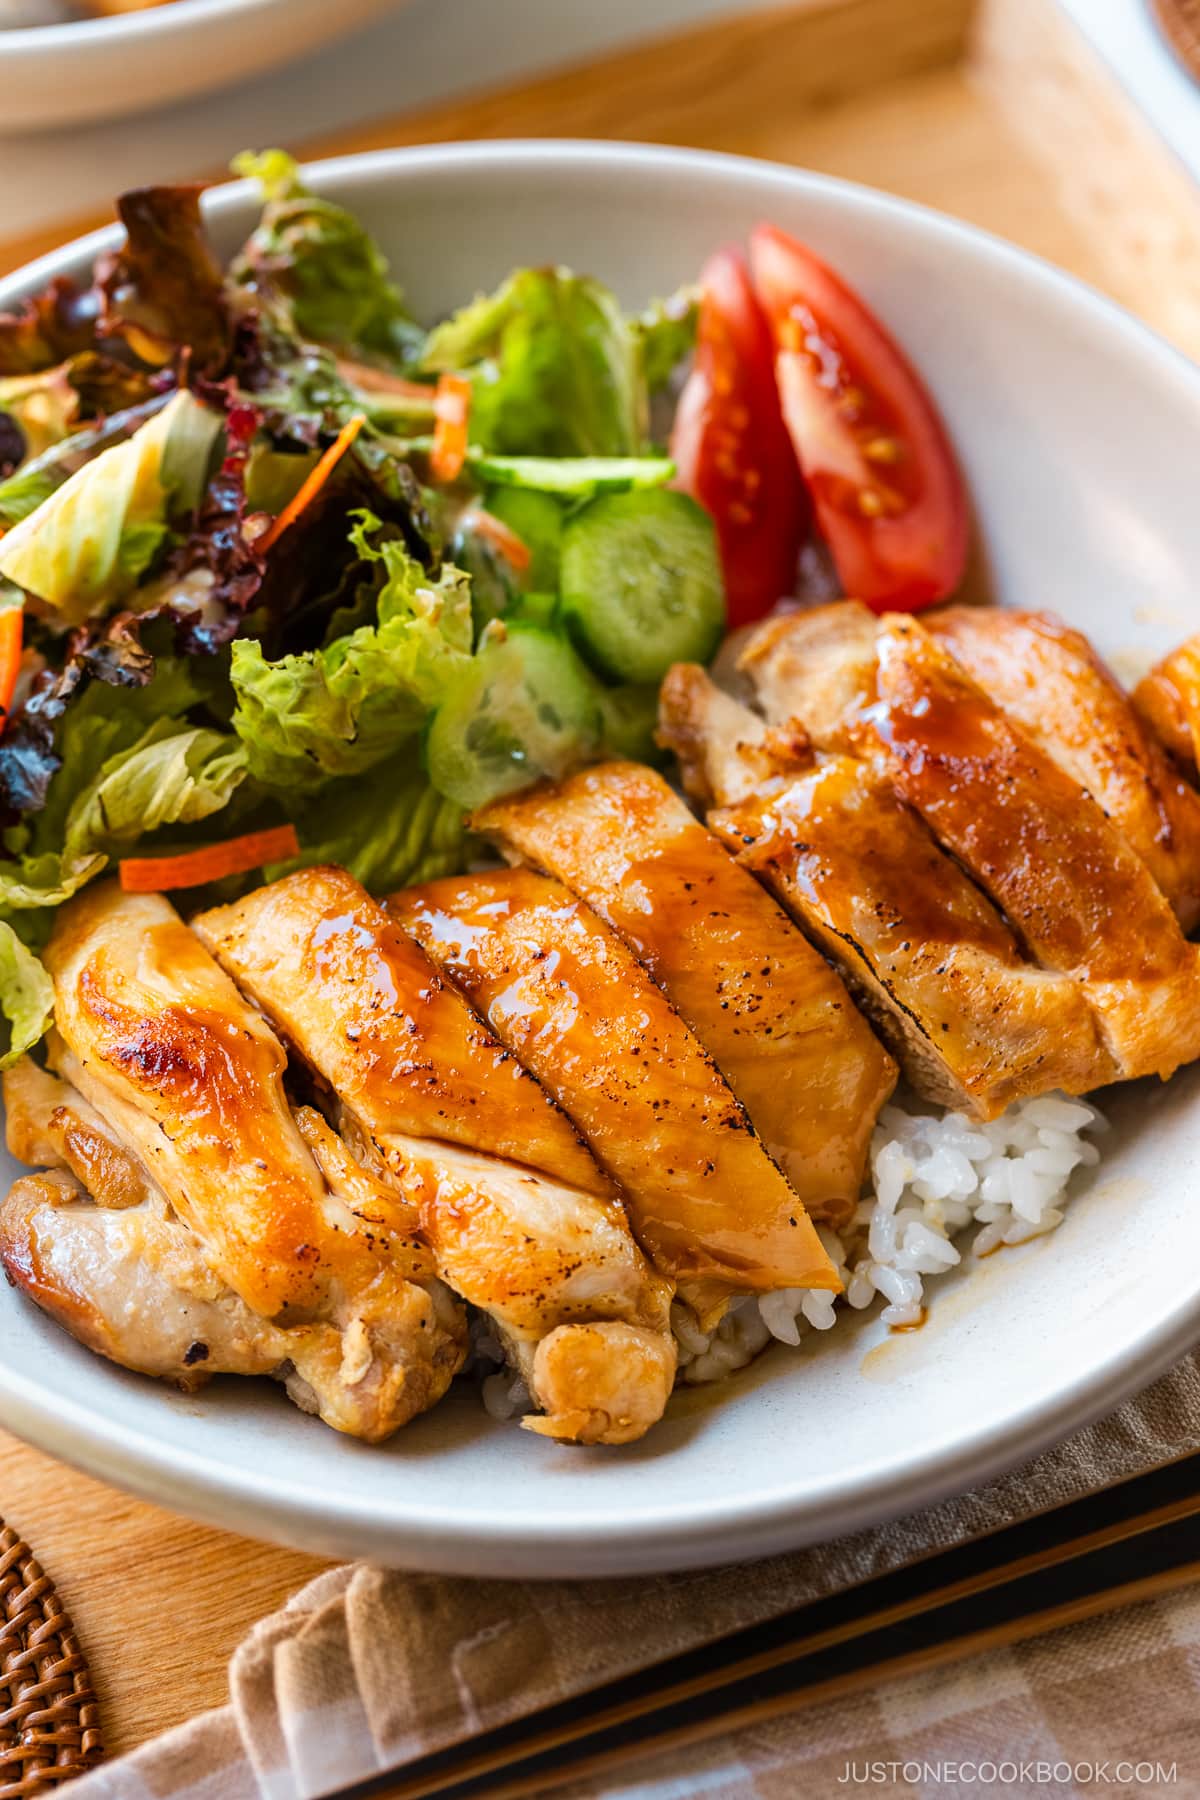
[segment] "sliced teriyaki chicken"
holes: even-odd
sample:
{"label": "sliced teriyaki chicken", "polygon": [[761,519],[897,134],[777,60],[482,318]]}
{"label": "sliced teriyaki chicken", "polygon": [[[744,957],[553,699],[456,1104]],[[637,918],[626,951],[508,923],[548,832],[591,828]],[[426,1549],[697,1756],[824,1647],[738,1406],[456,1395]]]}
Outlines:
{"label": "sliced teriyaki chicken", "polygon": [[[194,1391],[215,1374],[268,1375],[282,1381],[297,1405],[356,1435],[377,1435],[361,1428],[379,1406],[379,1375],[366,1329],[345,1332],[334,1323],[280,1325],[253,1311],[216,1272],[199,1237],[181,1222],[146,1171],[75,1088],[24,1058],[3,1077],[9,1148],[15,1154],[50,1165],[48,1172],[18,1179],[0,1207],[0,1259],[10,1280],[89,1348],[120,1365]],[[430,1253],[410,1238],[396,1240],[397,1271],[410,1275],[413,1343],[420,1363],[429,1353],[444,1358],[444,1387],[463,1358],[461,1312],[447,1289],[434,1280]],[[361,1181],[339,1197],[360,1207],[378,1196]],[[428,1287],[437,1321],[433,1332],[419,1296]],[[428,1377],[414,1365],[411,1403]],[[355,1359],[362,1368],[358,1382],[350,1379]]]}
{"label": "sliced teriyaki chicken", "polygon": [[491,1317],[544,1414],[523,1422],[544,1435],[588,1443],[623,1443],[642,1435],[662,1414],[675,1377],[675,1350],[669,1327],[670,1286],[652,1271],[629,1230],[620,1202],[563,1113],[490,1032],[409,935],[343,869],[307,869],[193,921],[196,933],[329,1088],[339,1127],[358,1152],[413,1205],[444,1280]]}
{"label": "sliced teriyaki chicken", "polygon": [[658,773],[643,765],[614,761],[582,772],[553,787],[542,787],[494,803],[473,819],[472,828],[564,883],[623,938],[712,1056],[813,1218],[843,1224],[858,1203],[869,1140],[877,1114],[894,1087],[896,1070],[835,974],[756,881],[743,872]]}
{"label": "sliced teriyaki chicken", "polygon": [[[18,1179],[0,1206],[0,1259],[8,1279],[89,1349],[128,1369],[172,1382],[185,1391],[196,1391],[214,1375],[271,1376],[284,1382],[293,1401],[311,1413],[355,1350],[335,1324],[277,1325],[255,1313],[218,1276],[205,1256],[203,1245],[148,1182],[143,1200],[117,1207],[95,1204],[79,1181],[65,1169],[53,1168]],[[441,1287],[440,1312],[453,1337],[457,1305]],[[432,1273],[432,1259],[415,1249],[410,1259],[413,1273]],[[354,1431],[359,1413],[351,1408],[344,1413]],[[365,1342],[357,1354],[371,1356]]]}
{"label": "sliced teriyaki chicken", "polygon": [[879,705],[873,725],[899,765],[898,789],[1010,918],[1028,950],[1043,966],[1077,978],[1121,1072],[1126,1077],[1157,1073],[1163,1079],[1200,1054],[1200,953],[1184,939],[1170,907],[1141,860],[1091,797],[984,696],[946,652],[911,618],[885,619],[879,635]]}
{"label": "sliced teriyaki chicken", "polygon": [[99,1207],[115,1209],[136,1206],[158,1194],[143,1165],[78,1091],[25,1055],[0,1078],[3,1094],[8,1149],[18,1160],[30,1166],[68,1169]]}
{"label": "sliced teriyaki chicken", "polygon": [[798,729],[812,747],[825,753],[875,754],[877,746],[869,714],[876,700],[878,618],[858,601],[840,601],[768,618],[749,635],[738,658],[737,669],[750,680],[757,705],[769,727]]}
{"label": "sliced teriyaki chicken", "polygon": [[331,1331],[330,1327],[277,1327],[259,1317],[228,1289],[205,1260],[198,1239],[175,1219],[162,1198],[115,1210],[95,1205],[72,1175],[58,1170],[22,1176],[0,1204],[0,1258],[9,1279],[89,1349],[139,1373],[170,1380],[192,1392],[215,1374],[271,1375],[288,1364],[306,1336]]}
{"label": "sliced teriyaki chicken", "polygon": [[768,885],[845,974],[898,1054],[913,1085],[927,1098],[987,1120],[1014,1101],[1056,1086],[1077,1094],[1113,1078],[1114,1071],[1076,984],[1027,965],[1002,918],[894,793],[881,771],[850,755],[802,756],[795,737],[783,738],[718,688],[698,666],[678,665],[668,674],[661,696],[661,732],[680,758],[687,787],[703,803],[718,803],[708,822],[739,861]]}
{"label": "sliced teriyaki chicken", "polygon": [[622,1186],[635,1233],[657,1267],[674,1281],[704,1321],[716,1322],[731,1294],[791,1287],[839,1288],[837,1276],[809,1218],[711,1058],[620,939],[559,882],[521,868],[438,881],[391,896],[390,908],[475,1004],[496,1035],[538,1075],[584,1134],[602,1165]]}
{"label": "sliced teriyaki chicken", "polygon": [[1062,768],[1085,788],[1145,863],[1187,933],[1200,919],[1200,799],[1140,719],[1130,701],[1085,638],[1049,615],[991,607],[953,606],[927,614],[924,623],[996,705]]}
{"label": "sliced teriyaki chicken", "polygon": [[[305,1053],[349,1112],[385,1133],[441,1140],[531,1167],[599,1196],[613,1191],[578,1132],[529,1072],[495,1038],[440,974],[427,955],[344,868],[312,867],[257,891],[233,906],[213,909],[192,919],[192,930],[272,1020],[283,1039]],[[324,1045],[321,1062],[307,1052],[309,1041]]]}
{"label": "sliced teriyaki chicken", "polygon": [[1132,696],[1133,705],[1152,732],[1194,781],[1200,768],[1200,637],[1193,637],[1164,658],[1137,684]]}
{"label": "sliced teriyaki chicken", "polygon": [[[770,723],[799,718],[819,750],[872,754],[897,792],[1003,912],[1028,954],[1044,968],[1078,981],[1120,1076],[1168,1075],[1200,1053],[1200,962],[1144,863],[1090,795],[983,693],[945,648],[908,614],[874,619],[861,608],[847,607],[842,618],[808,627],[804,613],[772,624],[772,634],[752,641],[743,660]],[[822,680],[822,633],[837,705]],[[876,665],[867,664],[866,643],[873,631]]]}
{"label": "sliced teriyaki chicken", "polygon": [[[228,1290],[267,1328],[265,1359],[275,1356],[277,1330],[310,1327],[305,1359],[296,1363],[307,1404],[337,1429],[377,1442],[439,1399],[465,1357],[465,1317],[434,1274],[427,1250],[414,1240],[415,1213],[335,1146],[320,1167],[283,1092],[285,1052],[277,1039],[162,896],[129,896],[107,882],[88,889],[61,910],[44,957],[54,983],[58,1038],[51,1045],[51,1066],[77,1092],[144,1173],[152,1191],[199,1243],[218,1296]],[[335,1147],[344,1159],[339,1176],[331,1176]],[[68,1093],[62,1104],[76,1114],[80,1103]],[[72,1165],[87,1172],[76,1149]]]}

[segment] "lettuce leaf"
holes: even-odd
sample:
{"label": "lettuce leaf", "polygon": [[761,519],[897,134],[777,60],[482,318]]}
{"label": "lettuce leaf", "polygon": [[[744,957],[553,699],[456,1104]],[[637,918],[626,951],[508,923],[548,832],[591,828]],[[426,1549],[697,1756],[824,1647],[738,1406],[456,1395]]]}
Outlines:
{"label": "lettuce leaf", "polygon": [[348,353],[379,357],[392,364],[406,365],[423,335],[407,312],[400,290],[390,281],[387,260],[358,220],[345,209],[310,192],[292,158],[276,148],[259,154],[244,151],[232,162],[235,173],[259,181],[266,197],[262,219],[232,266],[232,280],[257,292],[267,305],[281,313],[298,336]]}
{"label": "lettuce leaf", "polygon": [[666,386],[676,368],[694,350],[698,325],[700,290],[697,286],[686,286],[667,298],[654,301],[631,321],[646,386],[652,394]]}
{"label": "lettuce leaf", "polygon": [[24,461],[20,467],[0,482],[0,525],[8,529],[25,518],[81,468],[108,447],[126,439],[168,404],[168,395],[161,394],[111,415],[100,422],[83,428]]}
{"label": "lettuce leaf", "polygon": [[77,432],[84,421],[106,420],[150,399],[155,391],[154,380],[144,372],[125,366],[96,351],[88,350],[41,371],[0,377],[0,412],[19,432],[23,451],[18,461],[39,457]]}
{"label": "lettuce leaf", "polygon": [[647,434],[647,397],[638,342],[613,293],[598,282],[562,268],[516,270],[491,296],[481,296],[429,333],[420,367],[431,374],[450,370],[466,373],[472,381],[471,439],[474,446],[504,454],[553,457],[638,456]]}
{"label": "lettuce leaf", "polygon": [[207,240],[200,207],[201,185],[188,185],[137,188],[121,195],[116,206],[127,235],[125,246],[97,263],[96,284],[101,306],[100,337],[121,339],[138,359],[154,368],[177,362],[185,352],[191,376],[219,374],[227,359],[233,331],[225,299],[223,269]]}
{"label": "lettuce leaf", "polygon": [[52,1019],[54,997],[52,983],[39,958],[23,943],[10,923],[0,920],[0,1008],[8,1024],[8,1043],[0,1057],[0,1069],[8,1068],[39,1041],[49,1027]]}
{"label": "lettuce leaf", "polygon": [[5,831],[2,843],[9,854],[58,849],[62,845],[66,816],[76,796],[104,759],[136,743],[148,726],[161,718],[177,718],[208,704],[220,675],[211,664],[162,656],[155,662],[117,619],[107,633],[75,651],[60,672],[45,671],[25,704],[14,713],[0,742],[0,802],[9,813],[22,815],[20,824]]}
{"label": "lettuce leaf", "polygon": [[69,362],[36,373],[0,377],[0,411],[20,432],[25,457],[37,457],[72,433],[80,416],[80,395],[69,381]]}
{"label": "lettuce leaf", "polygon": [[435,575],[441,564],[441,546],[419,485],[409,465],[395,460],[375,442],[364,443],[362,436],[341,460],[321,491],[271,549],[255,601],[251,632],[261,637],[267,659],[305,653],[375,617],[375,598],[387,575],[381,563],[372,570],[349,547],[355,517],[364,512],[380,523],[372,539],[399,541],[424,569]]}
{"label": "lettuce leaf", "polygon": [[[107,757],[73,797],[62,822],[61,848],[30,852],[0,866],[0,908],[8,910],[58,906],[104,869],[111,858],[162,826],[197,822],[224,808],[247,775],[245,748],[227,733],[163,718],[149,725],[134,744]],[[45,840],[49,830],[44,822],[39,836]]]}
{"label": "lettuce leaf", "polygon": [[166,539],[171,517],[194,510],[205,488],[209,460],[221,429],[222,418],[187,392],[180,392],[157,414],[125,441],[115,444],[81,467],[0,540],[0,574],[56,609],[63,623],[76,623],[127,600]]}
{"label": "lettuce leaf", "polygon": [[231,679],[236,698],[233,728],[246,746],[251,774],[264,785],[287,792],[313,792],[333,777],[362,774],[415,737],[455,671],[470,656],[472,636],[469,580],[449,563],[431,578],[399,539],[384,537],[380,520],[368,512],[357,513],[350,543],[368,573],[374,572],[379,583],[373,624],[364,624],[314,650],[269,660],[256,640],[240,639],[232,647]]}
{"label": "lettuce leaf", "polygon": [[68,858],[101,846],[107,854],[122,849],[162,826],[198,822],[223,809],[247,775],[247,759],[244,746],[228,733],[162,718],[149,726],[135,745],[110,757],[74,802],[66,821],[64,855]]}
{"label": "lettuce leaf", "polygon": [[304,852],[301,858],[267,868],[263,873],[268,882],[297,868],[332,861],[347,867],[370,891],[380,895],[404,885],[461,870],[469,841],[462,810],[433,790],[409,748],[375,766],[368,779],[355,778],[332,781],[295,815]]}
{"label": "lettuce leaf", "polygon": [[13,312],[0,313],[0,375],[24,374],[47,368],[93,345],[100,299],[93,289],[82,289],[68,277],[57,277],[40,293],[26,300]]}
{"label": "lettuce leaf", "polygon": [[249,610],[259,601],[268,560],[246,531],[247,514],[251,509],[246,486],[251,450],[261,419],[257,408],[239,402],[230,404],[225,415],[222,461],[194,513],[189,535],[172,553],[158,583],[138,595],[138,606],[173,620],[176,647],[190,654],[214,654],[238,633]]}

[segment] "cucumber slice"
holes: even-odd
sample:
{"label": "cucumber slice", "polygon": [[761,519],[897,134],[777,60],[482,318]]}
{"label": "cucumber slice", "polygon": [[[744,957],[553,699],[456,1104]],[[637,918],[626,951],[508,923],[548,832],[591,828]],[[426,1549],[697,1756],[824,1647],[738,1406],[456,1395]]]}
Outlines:
{"label": "cucumber slice", "polygon": [[661,457],[619,458],[590,457],[580,458],[552,458],[505,456],[474,452],[467,457],[471,474],[484,483],[534,490],[573,499],[588,498],[600,493],[662,487],[676,472],[673,460]]}
{"label": "cucumber slice", "polygon": [[710,518],[695,501],[672,489],[600,496],[569,519],[563,538],[560,593],[563,620],[586,661],[614,682],[660,682],[673,662],[708,662],[718,646],[725,624],[724,596],[714,530]]}
{"label": "cucumber slice", "polygon": [[486,539],[478,534],[459,529],[449,545],[449,559],[470,577],[473,633],[477,641],[491,620],[506,615],[520,600],[520,586],[514,570]]}
{"label": "cucumber slice", "polygon": [[557,623],[558,597],[556,592],[535,591],[519,595],[506,617],[513,621],[526,621],[542,625],[549,629],[554,628]]}
{"label": "cucumber slice", "polygon": [[497,486],[488,491],[484,503],[487,511],[510,527],[531,552],[531,561],[523,576],[524,584],[534,592],[557,592],[561,543],[564,519],[563,506],[559,500],[544,492],[517,487]]}
{"label": "cucumber slice", "polygon": [[656,744],[654,735],[658,719],[659,685],[653,683],[642,685],[627,685],[599,690],[604,752],[614,756],[636,761],[661,764],[666,758]]}
{"label": "cucumber slice", "polygon": [[425,764],[431,782],[444,795],[469,811],[544,777],[557,778],[596,752],[600,735],[599,707],[594,681],[567,642],[538,624],[519,620],[492,625],[467,669],[463,671],[434,713],[425,738]]}

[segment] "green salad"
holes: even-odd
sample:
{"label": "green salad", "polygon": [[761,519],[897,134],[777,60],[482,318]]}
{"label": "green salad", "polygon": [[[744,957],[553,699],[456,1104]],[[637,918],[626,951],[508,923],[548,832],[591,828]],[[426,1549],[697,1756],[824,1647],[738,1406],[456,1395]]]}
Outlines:
{"label": "green salad", "polygon": [[719,557],[709,515],[671,484],[675,467],[652,438],[651,401],[692,347],[695,298],[686,292],[630,317],[601,283],[561,267],[522,268],[430,328],[413,318],[378,246],[348,211],[310,192],[286,154],[238,157],[235,168],[262,184],[262,217],[227,270],[206,242],[197,188],[139,189],[118,203],[128,240],[83,285],[61,279],[0,321],[0,827],[0,1004],[8,1021],[7,1062],[39,1040],[50,1020],[50,986],[38,958],[59,904],[108,869],[206,903],[305,863],[339,861],[376,892],[461,868],[470,859],[469,811],[501,794],[607,753],[652,758],[657,685],[673,661],[710,659],[726,622]]}

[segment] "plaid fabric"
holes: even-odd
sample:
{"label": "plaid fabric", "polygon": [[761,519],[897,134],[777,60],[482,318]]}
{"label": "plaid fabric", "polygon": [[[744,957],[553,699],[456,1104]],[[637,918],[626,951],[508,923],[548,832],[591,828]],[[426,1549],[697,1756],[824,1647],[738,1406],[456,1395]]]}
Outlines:
{"label": "plaid fabric", "polygon": [[[1200,1449],[1200,1355],[1199,1351],[1119,1412],[990,1485],[919,1514],[815,1548],[745,1567],[648,1579],[544,1584],[468,1581],[349,1566],[324,1574],[250,1634],[231,1664],[231,1702],[75,1783],[72,1800],[303,1800],[471,1739],[490,1728],[717,1636]],[[882,1686],[872,1694],[814,1707],[592,1782],[559,1789],[560,1796],[621,1796],[623,1800],[760,1796],[767,1800],[871,1790],[899,1794],[1200,1794],[1200,1589],[1059,1631],[1025,1645]],[[984,1771],[938,1782],[939,1765],[982,1763]],[[988,1763],[1015,1765],[1013,1782],[988,1778]],[[1063,1771],[1107,1762],[1105,1781]],[[1146,1777],[1153,1764],[1177,1765],[1175,1781]],[[1117,1765],[1132,1765],[1123,1785]]]}
{"label": "plaid fabric", "polygon": [[791,1800],[883,1792],[892,1800],[1034,1800],[1096,1800],[1097,1795],[1186,1800],[1200,1792],[1200,1594],[1199,1588],[1126,1609],[943,1669],[885,1684],[876,1692],[818,1706],[703,1744],[628,1766],[604,1781],[574,1783],[554,1789],[554,1800]]}

